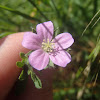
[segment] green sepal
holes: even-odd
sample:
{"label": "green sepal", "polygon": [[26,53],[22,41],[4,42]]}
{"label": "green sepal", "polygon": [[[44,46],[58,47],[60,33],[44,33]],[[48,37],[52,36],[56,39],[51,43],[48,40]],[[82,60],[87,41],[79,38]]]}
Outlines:
{"label": "green sepal", "polygon": [[71,51],[71,48],[69,48],[66,50],[67,52]]}
{"label": "green sepal", "polygon": [[50,59],[49,64],[43,69],[51,68],[51,67],[55,68],[55,65],[54,64]]}
{"label": "green sepal", "polygon": [[32,32],[35,33],[36,33],[36,29],[34,28],[32,28]]}
{"label": "green sepal", "polygon": [[26,54],[24,55],[27,57],[34,51],[32,50],[30,51]]}
{"label": "green sepal", "polygon": [[24,64],[24,62],[18,61],[17,60],[16,64],[19,68],[23,68]]}
{"label": "green sepal", "polygon": [[51,67],[55,67],[53,62],[50,60],[49,63],[50,68]]}

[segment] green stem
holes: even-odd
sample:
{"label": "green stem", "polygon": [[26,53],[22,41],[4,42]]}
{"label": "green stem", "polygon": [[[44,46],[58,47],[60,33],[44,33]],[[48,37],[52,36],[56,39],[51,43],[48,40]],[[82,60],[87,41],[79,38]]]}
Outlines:
{"label": "green stem", "polygon": [[0,8],[4,9],[16,14],[21,16],[27,19],[32,20],[39,21],[40,23],[40,20],[36,18],[32,17],[31,17],[28,15],[16,10],[9,8],[5,6],[0,5]]}
{"label": "green stem", "polygon": [[94,0],[93,2],[94,6],[93,15],[97,12],[97,10],[98,4],[97,6],[98,0]]}
{"label": "green stem", "polygon": [[47,21],[48,19],[37,6],[34,2],[33,0],[28,0],[38,11]]}

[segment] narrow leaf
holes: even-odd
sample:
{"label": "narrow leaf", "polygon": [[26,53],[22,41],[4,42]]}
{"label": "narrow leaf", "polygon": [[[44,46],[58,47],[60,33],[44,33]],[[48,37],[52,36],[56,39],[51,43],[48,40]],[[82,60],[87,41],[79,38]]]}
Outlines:
{"label": "narrow leaf", "polygon": [[42,84],[40,79],[36,76],[35,77],[35,82],[34,83],[36,88],[40,89],[41,87],[42,89]]}
{"label": "narrow leaf", "polygon": [[24,70],[23,69],[19,77],[19,78],[16,83],[15,92],[15,93],[17,96],[21,94],[23,91],[24,93],[25,87],[26,89],[27,79],[28,81],[27,69],[25,67]]}
{"label": "narrow leaf", "polygon": [[26,78],[26,74],[24,70],[22,70],[20,76],[19,75],[19,80],[25,80]]}
{"label": "narrow leaf", "polygon": [[42,84],[41,81],[35,73],[34,73],[32,68],[28,69],[28,73],[27,71],[28,75],[31,75],[31,78],[34,83],[35,87],[39,89],[42,88]]}
{"label": "narrow leaf", "polygon": [[35,87],[39,89],[42,88],[42,84],[40,79],[38,78],[39,77],[34,74],[36,73],[31,72],[31,79],[33,80]]}

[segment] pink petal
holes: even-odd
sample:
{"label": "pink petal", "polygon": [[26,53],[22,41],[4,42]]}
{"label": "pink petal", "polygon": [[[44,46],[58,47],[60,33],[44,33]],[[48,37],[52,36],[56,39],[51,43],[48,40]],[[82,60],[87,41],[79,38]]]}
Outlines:
{"label": "pink petal", "polygon": [[33,50],[37,50],[37,49],[41,48],[41,42],[37,34],[30,32],[26,32],[24,35],[23,39],[22,44],[25,48]]}
{"label": "pink petal", "polygon": [[43,40],[43,39],[47,40],[47,39],[51,40],[53,36],[54,26],[53,28],[53,23],[50,21],[46,22],[45,22],[37,25],[36,27],[36,31],[39,37]]}
{"label": "pink petal", "polygon": [[53,39],[54,44],[55,42],[55,47],[58,48],[59,48],[59,50],[65,49],[69,47],[73,44],[74,40],[72,37],[73,36],[69,33],[62,33],[58,35]]}
{"label": "pink petal", "polygon": [[67,64],[70,63],[71,59],[71,57],[69,53],[63,50],[55,52],[54,53],[49,55],[50,58],[53,63],[57,65],[62,67],[66,67]]}
{"label": "pink petal", "polygon": [[29,62],[31,66],[38,70],[41,70],[45,68],[49,62],[49,55],[45,52],[44,52],[40,49],[39,49],[35,51],[30,54],[29,58]]}

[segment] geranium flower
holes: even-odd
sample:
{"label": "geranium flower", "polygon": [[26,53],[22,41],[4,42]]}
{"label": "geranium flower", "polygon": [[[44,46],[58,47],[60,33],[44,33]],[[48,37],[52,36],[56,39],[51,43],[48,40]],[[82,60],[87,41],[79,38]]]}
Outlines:
{"label": "geranium flower", "polygon": [[34,50],[29,56],[29,62],[31,66],[38,70],[42,70],[43,69],[48,65],[49,61],[49,59],[55,64],[62,67],[66,67],[67,64],[71,61],[71,57],[69,53],[64,50],[66,49],[72,45],[74,41],[74,40],[71,35],[70,33],[62,33],[58,35],[53,39],[52,40],[54,31],[53,23],[51,21],[47,21],[49,22],[46,22],[39,24],[36,26],[36,30],[37,34],[36,33],[28,32],[25,33],[24,36],[22,43],[22,45],[26,48],[33,50]]}

